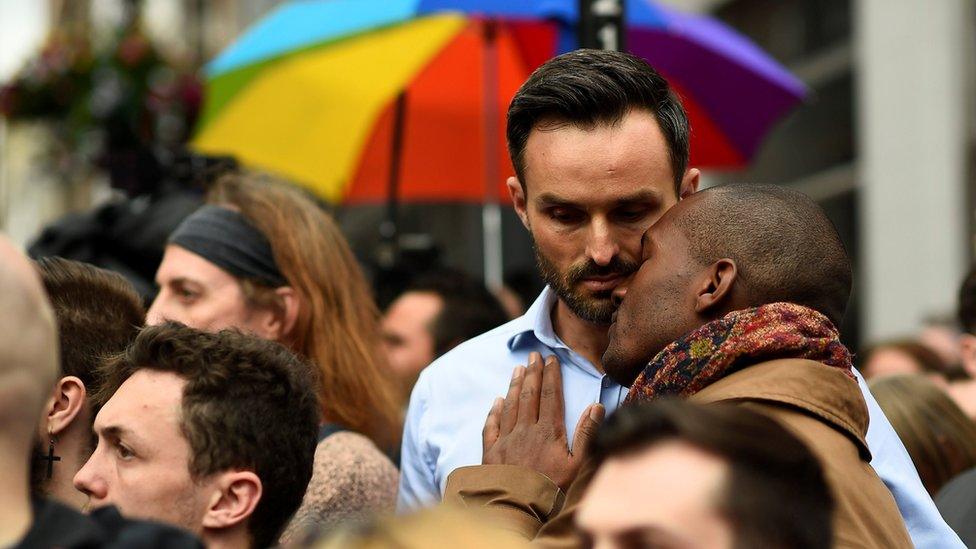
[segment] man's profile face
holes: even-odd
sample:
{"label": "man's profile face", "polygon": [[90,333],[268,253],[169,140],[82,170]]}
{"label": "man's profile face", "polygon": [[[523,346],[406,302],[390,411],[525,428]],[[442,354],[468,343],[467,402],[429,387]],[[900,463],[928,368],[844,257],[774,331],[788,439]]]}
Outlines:
{"label": "man's profile face", "polygon": [[178,526],[198,534],[202,531],[202,522],[211,492],[208,480],[194,481],[189,472],[191,449],[181,430],[181,399],[185,381],[174,373],[139,370],[126,380],[98,413],[94,423],[97,445],[94,453],[74,478],[75,487],[89,495],[91,508],[114,504],[124,516],[151,519]]}
{"label": "man's profile face", "polygon": [[408,291],[396,299],[388,308],[382,320],[381,326],[384,344],[389,366],[408,394],[420,372],[434,360],[434,339],[430,331],[430,327],[443,307],[442,299],[433,292]]}
{"label": "man's profile face", "polygon": [[531,233],[541,275],[576,316],[596,324],[607,325],[614,310],[610,294],[639,264],[641,234],[678,200],[666,141],[653,114],[644,110],[633,110],[615,125],[601,124],[589,129],[566,123],[539,123],[531,132],[524,150],[526,190],[522,203],[516,198],[516,209]]}
{"label": "man's profile face", "polygon": [[644,367],[666,346],[701,324],[695,314],[695,295],[693,284],[699,272],[697,262],[691,257],[688,240],[673,220],[696,199],[692,196],[674,207],[646,231],[642,239],[640,265],[636,272],[618,286],[614,293],[614,299],[619,304],[613,316],[609,331],[609,342],[603,358],[604,369],[611,378],[625,386],[630,386]]}
{"label": "man's profile face", "polygon": [[592,547],[602,549],[637,547],[652,547],[666,549],[716,549],[733,548],[735,539],[733,527],[718,508],[727,482],[728,467],[722,459],[681,441],[664,441],[638,452],[607,460],[598,470],[579,505],[576,517],[577,525]]}

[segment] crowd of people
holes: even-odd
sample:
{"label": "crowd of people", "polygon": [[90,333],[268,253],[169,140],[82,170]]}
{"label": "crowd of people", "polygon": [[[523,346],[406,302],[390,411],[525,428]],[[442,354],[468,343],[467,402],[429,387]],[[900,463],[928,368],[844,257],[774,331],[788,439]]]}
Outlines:
{"label": "crowd of people", "polygon": [[506,182],[517,214],[531,236],[544,291],[522,312],[462,272],[433,268],[405,284],[406,291],[380,312],[363,271],[330,214],[300,188],[247,170],[233,170],[211,185],[206,202],[171,231],[155,277],[159,293],[147,304],[123,276],[82,262],[53,257],[30,260],[0,236],[0,456],[11,488],[0,493],[0,545],[19,547],[640,547],[695,548],[963,547],[976,539],[976,271],[961,285],[959,331],[940,347],[923,338],[880,343],[856,360],[839,336],[853,285],[852,261],[823,209],[799,192],[775,185],[726,185],[699,190],[699,170],[689,165],[689,122],[678,96],[651,66],[629,54],[580,49],[551,59],[528,77],[509,106],[506,132],[515,175]]}

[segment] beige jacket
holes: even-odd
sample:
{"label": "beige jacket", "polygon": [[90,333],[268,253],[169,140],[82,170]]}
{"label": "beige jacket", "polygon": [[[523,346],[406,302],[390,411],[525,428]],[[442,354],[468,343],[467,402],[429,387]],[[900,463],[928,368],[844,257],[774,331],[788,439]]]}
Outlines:
{"label": "beige jacket", "polygon": [[[865,440],[868,424],[868,412],[858,386],[840,370],[812,361],[797,359],[781,359],[757,364],[723,378],[688,399],[703,404],[730,402],[743,405],[776,419],[807,444],[820,460],[835,500],[834,547],[883,548],[912,548],[912,543],[892,496],[870,465],[870,454]],[[573,527],[573,513],[593,473],[592,467],[586,467],[565,494],[543,475],[521,467],[489,465],[461,468],[452,473],[448,480],[444,501],[471,507],[484,507],[504,522],[507,527],[545,547],[579,547],[580,543]]]}

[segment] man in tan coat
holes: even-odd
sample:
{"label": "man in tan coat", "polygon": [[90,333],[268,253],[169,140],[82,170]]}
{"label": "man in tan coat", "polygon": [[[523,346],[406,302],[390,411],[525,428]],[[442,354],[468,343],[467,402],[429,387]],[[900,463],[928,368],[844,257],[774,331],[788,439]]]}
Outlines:
{"label": "man in tan coat", "polygon": [[[608,375],[629,388],[628,402],[648,401],[663,396],[678,396],[701,403],[730,402],[750,407],[779,421],[808,445],[821,462],[835,501],[833,540],[836,547],[912,547],[893,497],[870,466],[870,453],[864,440],[868,419],[866,406],[853,377],[850,352],[840,343],[836,327],[844,315],[852,281],[850,262],[835,230],[818,205],[799,193],[771,186],[728,186],[701,191],[671,209],[643,235],[641,268],[613,293],[618,305],[610,331],[610,343],[603,360]],[[536,355],[527,369],[517,368],[507,397],[496,402],[484,428],[484,466],[456,470],[449,481],[445,500],[493,509],[507,524],[544,545],[573,547],[581,544],[572,520],[593,471],[584,466],[582,453],[603,417],[598,403],[583,412],[572,447],[576,452],[567,451],[558,366],[553,356],[545,363]]]}

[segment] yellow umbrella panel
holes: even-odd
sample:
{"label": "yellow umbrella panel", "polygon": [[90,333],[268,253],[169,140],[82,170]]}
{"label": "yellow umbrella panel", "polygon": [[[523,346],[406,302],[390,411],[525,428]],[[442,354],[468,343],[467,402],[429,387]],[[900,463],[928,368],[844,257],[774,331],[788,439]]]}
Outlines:
{"label": "yellow umbrella panel", "polygon": [[466,20],[463,16],[450,14],[427,17],[396,26],[371,32],[285,58],[266,69],[224,107],[193,141],[194,148],[208,154],[231,154],[245,164],[284,176],[306,186],[324,198],[336,203],[343,195],[344,187],[352,178],[360,152],[383,108],[391,102],[450,40],[464,28]]}

